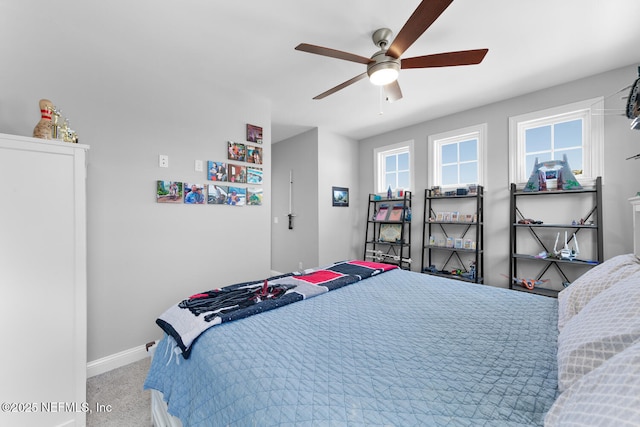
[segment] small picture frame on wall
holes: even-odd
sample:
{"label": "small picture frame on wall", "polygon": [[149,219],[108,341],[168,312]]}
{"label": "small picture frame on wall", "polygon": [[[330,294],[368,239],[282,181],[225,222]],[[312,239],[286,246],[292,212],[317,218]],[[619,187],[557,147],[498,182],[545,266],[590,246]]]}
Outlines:
{"label": "small picture frame on wall", "polygon": [[230,186],[226,201],[227,205],[236,206],[244,206],[246,203],[246,188]]}
{"label": "small picture frame on wall", "polygon": [[247,167],[245,166],[234,164],[228,164],[228,170],[229,181],[233,183],[246,183],[247,177]]}
{"label": "small picture frame on wall", "polygon": [[249,163],[258,164],[262,164],[262,154],[263,152],[262,147],[259,147],[248,145],[247,144],[246,149],[247,153],[246,160]]}
{"label": "small picture frame on wall", "polygon": [[332,187],[332,205],[335,207],[349,207],[349,189],[344,187]]}
{"label": "small picture frame on wall", "polygon": [[207,178],[210,181],[217,181],[224,182],[228,181],[227,164],[228,163],[212,161],[208,161]]}
{"label": "small picture frame on wall", "polygon": [[174,203],[179,204],[183,203],[183,182],[167,181],[157,181],[156,195],[156,199],[157,203]]}
{"label": "small picture frame on wall", "polygon": [[228,159],[238,161],[244,162],[246,158],[246,148],[245,144],[232,142],[233,141],[228,141]]}
{"label": "small picture frame on wall", "polygon": [[248,168],[247,166],[247,183],[252,184],[262,184],[263,182],[263,172],[262,168],[258,168],[249,166]]}
{"label": "small picture frame on wall", "polygon": [[208,184],[207,189],[207,204],[226,204],[227,197],[229,190],[229,186],[222,186],[214,184]]}
{"label": "small picture frame on wall", "polygon": [[204,187],[202,184],[196,183],[192,183],[184,182],[184,204],[205,204]]}
{"label": "small picture frame on wall", "polygon": [[253,187],[249,187],[246,189],[247,193],[247,205],[250,206],[261,206],[262,204],[263,191],[262,188]]}
{"label": "small picture frame on wall", "polygon": [[262,127],[259,127],[251,124],[247,124],[246,127],[246,134],[247,132],[246,139],[247,141],[262,144],[263,136],[263,131]]}

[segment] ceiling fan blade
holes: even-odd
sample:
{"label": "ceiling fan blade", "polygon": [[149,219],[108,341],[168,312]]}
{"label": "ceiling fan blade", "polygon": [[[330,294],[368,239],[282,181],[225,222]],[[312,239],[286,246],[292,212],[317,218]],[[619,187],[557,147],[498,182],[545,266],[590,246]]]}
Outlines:
{"label": "ceiling fan blade", "polygon": [[397,79],[395,81],[384,86],[384,89],[386,97],[389,102],[393,102],[401,99],[402,97],[402,93]]}
{"label": "ceiling fan blade", "polygon": [[454,0],[423,0],[407,21],[394,40],[388,49],[387,54],[397,59],[408,49],[445,10]]}
{"label": "ceiling fan blade", "polygon": [[488,49],[479,49],[475,50],[471,50],[451,52],[401,59],[401,69],[442,67],[466,65],[471,65],[480,63],[484,58],[488,51]]}
{"label": "ceiling fan blade", "polygon": [[323,99],[327,96],[332,94],[366,77],[367,77],[367,73],[365,72],[332,88],[320,94],[313,98],[315,100]]}
{"label": "ceiling fan blade", "polygon": [[374,61],[372,59],[350,53],[328,48],[304,43],[302,43],[295,47],[296,51],[297,50],[306,52],[330,57],[349,61],[363,64],[367,64]]}

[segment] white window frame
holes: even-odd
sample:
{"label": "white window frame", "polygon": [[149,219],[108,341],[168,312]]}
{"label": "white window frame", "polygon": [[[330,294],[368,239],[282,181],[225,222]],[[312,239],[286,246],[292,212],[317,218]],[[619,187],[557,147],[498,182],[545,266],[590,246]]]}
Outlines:
{"label": "white window frame", "polygon": [[[472,139],[476,139],[478,143],[477,147],[478,153],[478,185],[484,186],[486,181],[486,144],[488,128],[486,123],[480,124],[428,136],[428,148],[430,155],[428,182],[428,187],[439,186],[444,189],[442,185],[441,178],[442,161],[440,148],[444,145],[456,142],[460,142]],[[457,184],[446,188],[458,188]]]}
{"label": "white window frame", "polygon": [[375,193],[386,193],[387,189],[385,186],[385,165],[384,158],[389,155],[399,154],[405,152],[409,152],[409,172],[410,188],[405,188],[402,190],[411,191],[415,188],[414,173],[414,141],[412,140],[407,141],[381,147],[374,149],[374,173]]}
{"label": "white window frame", "polygon": [[519,189],[526,184],[532,171],[526,170],[525,143],[525,133],[527,129],[542,126],[578,119],[583,119],[583,174],[577,178],[581,185],[588,186],[595,185],[595,181],[598,176],[602,176],[604,169],[604,117],[601,113],[604,109],[604,97],[600,97],[515,116],[509,118],[509,175],[510,183],[515,183]]}

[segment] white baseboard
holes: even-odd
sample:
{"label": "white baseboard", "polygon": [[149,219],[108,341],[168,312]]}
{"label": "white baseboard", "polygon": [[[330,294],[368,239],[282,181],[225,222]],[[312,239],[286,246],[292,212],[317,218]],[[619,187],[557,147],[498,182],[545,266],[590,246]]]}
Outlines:
{"label": "white baseboard", "polygon": [[87,363],[87,377],[89,378],[141,360],[149,356],[146,345],[142,345],[137,347],[133,348],[111,355]]}

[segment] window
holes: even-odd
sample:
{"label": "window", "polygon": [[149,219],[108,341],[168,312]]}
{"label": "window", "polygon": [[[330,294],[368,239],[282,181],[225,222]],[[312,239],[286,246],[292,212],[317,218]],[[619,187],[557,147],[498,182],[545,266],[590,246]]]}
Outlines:
{"label": "window", "polygon": [[[510,133],[510,181],[519,184],[526,183],[534,167],[536,158],[541,162],[552,160],[563,160],[565,154],[569,165],[579,182],[584,185],[592,185],[603,170],[603,115],[594,113],[594,111],[603,109],[603,98],[597,98],[545,110],[512,117],[509,119]],[[554,179],[553,175],[547,178]]]}
{"label": "window", "polygon": [[389,187],[393,190],[401,189],[411,191],[413,187],[413,141],[410,141],[378,148],[374,150],[374,166],[376,185],[376,192],[381,193],[386,192]]}
{"label": "window", "polygon": [[429,182],[430,186],[439,186],[443,188],[465,187],[471,184],[483,185],[484,179],[484,150],[487,128],[486,124],[466,128],[429,136],[428,140],[429,150],[431,154]]}

